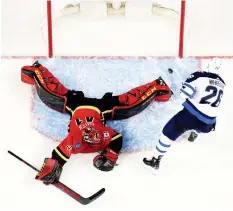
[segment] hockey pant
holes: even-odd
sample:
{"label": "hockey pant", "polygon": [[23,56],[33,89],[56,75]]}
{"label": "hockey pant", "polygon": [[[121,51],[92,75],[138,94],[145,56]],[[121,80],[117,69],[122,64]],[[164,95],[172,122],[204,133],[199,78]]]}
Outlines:
{"label": "hockey pant", "polygon": [[198,119],[197,117],[193,115],[185,108],[184,108],[180,111],[170,119],[164,127],[162,133],[171,140],[173,141],[177,140],[180,136],[186,132],[186,131],[193,130],[197,131],[201,133],[208,133],[215,129],[215,124],[217,123],[211,124],[207,124]]}

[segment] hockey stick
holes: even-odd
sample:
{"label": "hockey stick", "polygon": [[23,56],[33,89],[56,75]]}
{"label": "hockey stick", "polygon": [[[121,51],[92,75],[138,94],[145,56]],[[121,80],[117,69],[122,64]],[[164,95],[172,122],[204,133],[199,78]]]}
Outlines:
{"label": "hockey stick", "polygon": [[[100,189],[100,190],[91,196],[87,198],[85,198],[80,195],[68,187],[64,184],[60,182],[56,182],[58,183],[52,184],[56,187],[74,199],[80,203],[84,205],[86,205],[90,203],[98,198],[105,192],[105,188]],[[8,150],[8,153],[22,162],[34,170],[38,172],[40,172],[39,170],[21,158],[12,152]]]}

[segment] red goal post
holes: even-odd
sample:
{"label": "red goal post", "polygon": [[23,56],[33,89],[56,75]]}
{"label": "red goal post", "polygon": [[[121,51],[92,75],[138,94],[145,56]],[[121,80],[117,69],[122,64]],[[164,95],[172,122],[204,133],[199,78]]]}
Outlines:
{"label": "red goal post", "polygon": [[179,49],[178,56],[181,58],[183,58],[183,52],[184,42],[184,38],[185,22],[185,16],[186,4],[186,0],[181,0],[181,5],[180,20],[180,30],[179,34],[180,32],[179,37]]}
{"label": "red goal post", "polygon": [[[178,56],[181,58],[183,58],[184,40],[185,22],[185,16],[186,0],[180,0],[180,8],[181,6],[180,13],[180,22],[179,39]],[[48,57],[51,58],[54,56],[53,51],[53,38],[52,15],[52,1],[54,0],[47,0],[47,18],[48,36]],[[177,44],[178,46],[178,43]]]}
{"label": "red goal post", "polygon": [[48,34],[48,57],[51,58],[53,57],[53,37],[52,22],[52,4],[51,0],[47,0],[47,18]]}

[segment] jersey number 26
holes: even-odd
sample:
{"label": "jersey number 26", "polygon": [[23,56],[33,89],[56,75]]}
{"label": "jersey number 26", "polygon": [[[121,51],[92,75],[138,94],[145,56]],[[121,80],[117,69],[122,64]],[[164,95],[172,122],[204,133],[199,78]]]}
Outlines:
{"label": "jersey number 26", "polygon": [[[210,92],[211,93],[201,99],[200,104],[209,104],[213,107],[218,107],[220,105],[221,99],[223,95],[223,90],[219,89],[218,91],[218,88],[214,86],[208,85],[210,86],[207,86],[205,90],[206,92]],[[214,99],[214,103],[213,101]],[[213,102],[210,102],[211,101]]]}

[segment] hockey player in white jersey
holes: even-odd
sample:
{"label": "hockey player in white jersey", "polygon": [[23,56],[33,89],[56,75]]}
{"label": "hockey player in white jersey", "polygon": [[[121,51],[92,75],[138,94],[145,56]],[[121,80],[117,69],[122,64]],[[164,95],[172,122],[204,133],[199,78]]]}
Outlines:
{"label": "hockey player in white jersey", "polygon": [[183,83],[181,90],[181,95],[185,97],[185,101],[183,104],[183,109],[170,119],[167,124],[163,128],[161,137],[157,144],[155,153],[153,157],[143,159],[144,164],[155,169],[159,168],[161,159],[166,153],[174,141],[175,142],[184,132],[191,130],[195,131],[191,135],[199,133],[208,133],[215,129],[216,121],[224,92],[225,83],[223,79],[217,73],[205,72],[196,72],[190,75],[188,79]]}

